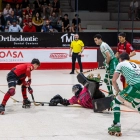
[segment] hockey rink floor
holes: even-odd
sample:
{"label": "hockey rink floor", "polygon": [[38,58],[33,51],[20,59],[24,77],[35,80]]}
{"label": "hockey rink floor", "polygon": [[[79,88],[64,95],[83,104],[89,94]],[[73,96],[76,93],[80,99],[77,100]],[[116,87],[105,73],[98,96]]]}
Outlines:
{"label": "hockey rink floor", "polygon": [[[6,107],[5,115],[0,115],[0,140],[119,140],[140,140],[140,114],[133,109],[125,106],[121,106],[121,115],[122,135],[121,137],[111,136],[108,133],[108,127],[111,126],[113,119],[113,113],[107,111],[103,113],[94,113],[92,109],[86,109],[81,107],[77,105],[69,106],[66,107],[61,105],[53,107],[49,107],[48,105],[40,106],[35,106],[32,104],[31,108],[27,109],[22,108],[22,103],[15,103],[10,98]],[[59,94],[64,98],[68,99],[73,96],[72,89],[72,85],[79,83],[77,82],[76,74],[72,75],[69,74],[70,70],[39,70],[32,72],[32,83],[31,87],[32,87],[34,91],[33,93],[36,101],[44,101],[49,102],[54,95]],[[7,85],[6,76],[9,71],[4,71],[0,70],[0,90],[6,92],[7,90]],[[17,86],[16,93],[13,97],[17,100],[22,101],[22,97],[20,89],[20,86]],[[91,73],[100,73],[103,80],[105,71],[103,70],[97,70]],[[0,103],[3,98],[4,94],[0,92]],[[106,90],[105,83],[99,88]],[[31,96],[32,95],[28,94],[29,99],[31,100]],[[120,88],[122,84],[119,82]]]}

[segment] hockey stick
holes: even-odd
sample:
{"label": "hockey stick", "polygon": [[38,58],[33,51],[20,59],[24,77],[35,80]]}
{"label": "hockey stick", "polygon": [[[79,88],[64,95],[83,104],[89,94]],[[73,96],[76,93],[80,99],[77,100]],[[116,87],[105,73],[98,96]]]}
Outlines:
{"label": "hockey stick", "polygon": [[[21,101],[19,101],[15,99],[10,96],[11,99],[15,102],[21,103]],[[4,92],[0,90],[0,92],[4,94],[5,96],[5,93]],[[22,103],[23,103],[24,102],[22,102]]]}
{"label": "hockey stick", "polygon": [[50,104],[50,102],[35,102],[37,103],[46,104]]}
{"label": "hockey stick", "polygon": [[[95,70],[105,68],[105,66],[102,66],[94,69],[92,69],[82,72],[84,74]],[[79,73],[77,68],[76,70],[75,70],[77,74]]]}
{"label": "hockey stick", "polygon": [[37,106],[42,105],[42,103],[36,103],[34,99],[33,92],[31,95],[34,105]]}

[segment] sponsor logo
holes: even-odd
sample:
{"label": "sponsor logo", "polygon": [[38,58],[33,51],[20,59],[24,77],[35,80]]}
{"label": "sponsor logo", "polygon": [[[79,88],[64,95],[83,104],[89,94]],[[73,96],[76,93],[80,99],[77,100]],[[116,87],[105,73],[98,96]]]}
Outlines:
{"label": "sponsor logo", "polygon": [[62,46],[70,46],[70,44],[74,39],[74,34],[71,33],[69,37],[69,34],[67,33],[61,36],[62,43]]}
{"label": "sponsor logo", "polygon": [[138,44],[140,44],[140,38],[136,38],[138,39],[133,39],[133,43]]}
{"label": "sponsor logo", "polygon": [[11,35],[4,37],[6,36],[0,35],[0,42],[13,42],[14,47],[15,46],[18,45],[22,46],[37,45],[38,45],[38,37],[34,36],[35,35],[27,37],[25,37],[21,36],[23,35],[17,36],[16,37]]}
{"label": "sponsor logo", "polygon": [[6,57],[11,58],[23,58],[23,55],[21,51],[17,52],[19,51],[0,51],[0,58],[8,58]]}
{"label": "sponsor logo", "polygon": [[68,54],[66,53],[51,53],[50,56],[51,59],[66,59],[68,56]]}

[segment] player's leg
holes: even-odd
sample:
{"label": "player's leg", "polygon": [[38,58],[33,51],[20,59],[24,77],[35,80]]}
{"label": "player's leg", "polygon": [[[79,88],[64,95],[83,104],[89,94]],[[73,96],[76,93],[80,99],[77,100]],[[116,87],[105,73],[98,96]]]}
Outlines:
{"label": "player's leg", "polygon": [[110,75],[106,70],[106,72],[105,76],[104,81],[106,84],[109,94],[110,95],[114,94],[113,93],[112,86],[112,79],[113,75]]}
{"label": "player's leg", "polygon": [[[134,108],[138,108],[137,109],[140,113],[140,83],[135,85],[134,84],[133,90],[129,95],[131,98],[131,100],[130,100],[132,104],[132,105]],[[133,98],[133,102],[132,100]]]}
{"label": "player's leg", "polygon": [[9,72],[7,76],[7,80],[9,89],[6,94],[5,94],[1,104],[1,108],[0,106],[1,109],[0,112],[3,111],[5,111],[5,107],[8,100],[9,100],[10,96],[13,96],[15,93],[16,84],[17,78],[15,74],[11,72]]}
{"label": "player's leg", "polygon": [[134,98],[135,94],[135,93],[137,90],[137,89],[133,87],[135,86],[130,86],[128,85],[124,90],[120,92],[118,96],[112,101],[111,106],[114,113],[114,119],[113,124],[112,126],[108,128],[109,134],[111,134],[111,135],[116,133],[117,134],[119,135],[121,131],[120,118],[120,104],[122,104],[125,100],[129,102],[132,102]]}
{"label": "player's leg", "polygon": [[77,58],[80,69],[80,72],[83,72],[83,69],[81,61],[81,55],[77,55]]}
{"label": "player's leg", "polygon": [[119,95],[117,96],[116,97],[113,101],[112,100],[111,107],[114,113],[114,117],[113,124],[112,123],[111,127],[108,128],[108,133],[111,135],[121,136],[121,130],[120,117],[121,113],[120,115],[120,103],[121,105],[124,101],[124,99]]}
{"label": "player's leg", "polygon": [[27,96],[27,88],[24,84],[23,86],[23,83],[25,79],[21,80],[20,81],[19,79],[18,84],[21,85],[21,89],[23,100],[23,106],[21,107],[26,108],[28,107],[28,109],[31,105],[31,103]]}
{"label": "player's leg", "polygon": [[113,94],[112,85],[112,81],[113,75],[117,65],[118,65],[118,59],[117,58],[113,58],[110,62],[109,66],[109,70],[106,72],[105,79],[109,93],[109,95]]}

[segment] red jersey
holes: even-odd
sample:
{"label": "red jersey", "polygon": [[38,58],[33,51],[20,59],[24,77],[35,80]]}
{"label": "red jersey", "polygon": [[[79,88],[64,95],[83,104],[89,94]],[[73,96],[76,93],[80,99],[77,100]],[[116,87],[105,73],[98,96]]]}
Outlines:
{"label": "red jersey", "polygon": [[28,10],[24,10],[23,13],[23,15],[29,15],[29,17],[32,16],[32,10],[26,11]]}
{"label": "red jersey", "polygon": [[23,22],[25,25],[29,25],[27,24],[32,20],[28,19],[24,19]]}
{"label": "red jersey", "polygon": [[118,43],[117,53],[118,51],[120,55],[122,53],[124,52],[128,52],[126,53],[131,54],[129,53],[135,50],[133,49],[132,45],[128,42],[127,41],[123,43]]}
{"label": "red jersey", "polygon": [[32,64],[21,64],[16,66],[10,71],[14,72],[19,79],[24,79],[28,76],[29,77],[31,77],[31,70],[34,68]]}
{"label": "red jersey", "polygon": [[23,32],[36,32],[36,28],[33,24],[31,27],[28,25],[27,25],[23,28]]}
{"label": "red jersey", "polygon": [[74,96],[70,99],[69,98],[69,103],[72,104],[78,104],[85,108],[88,108],[93,109],[92,100],[90,96],[90,93],[89,93],[87,88],[85,86],[84,88],[81,92],[78,97]]}

